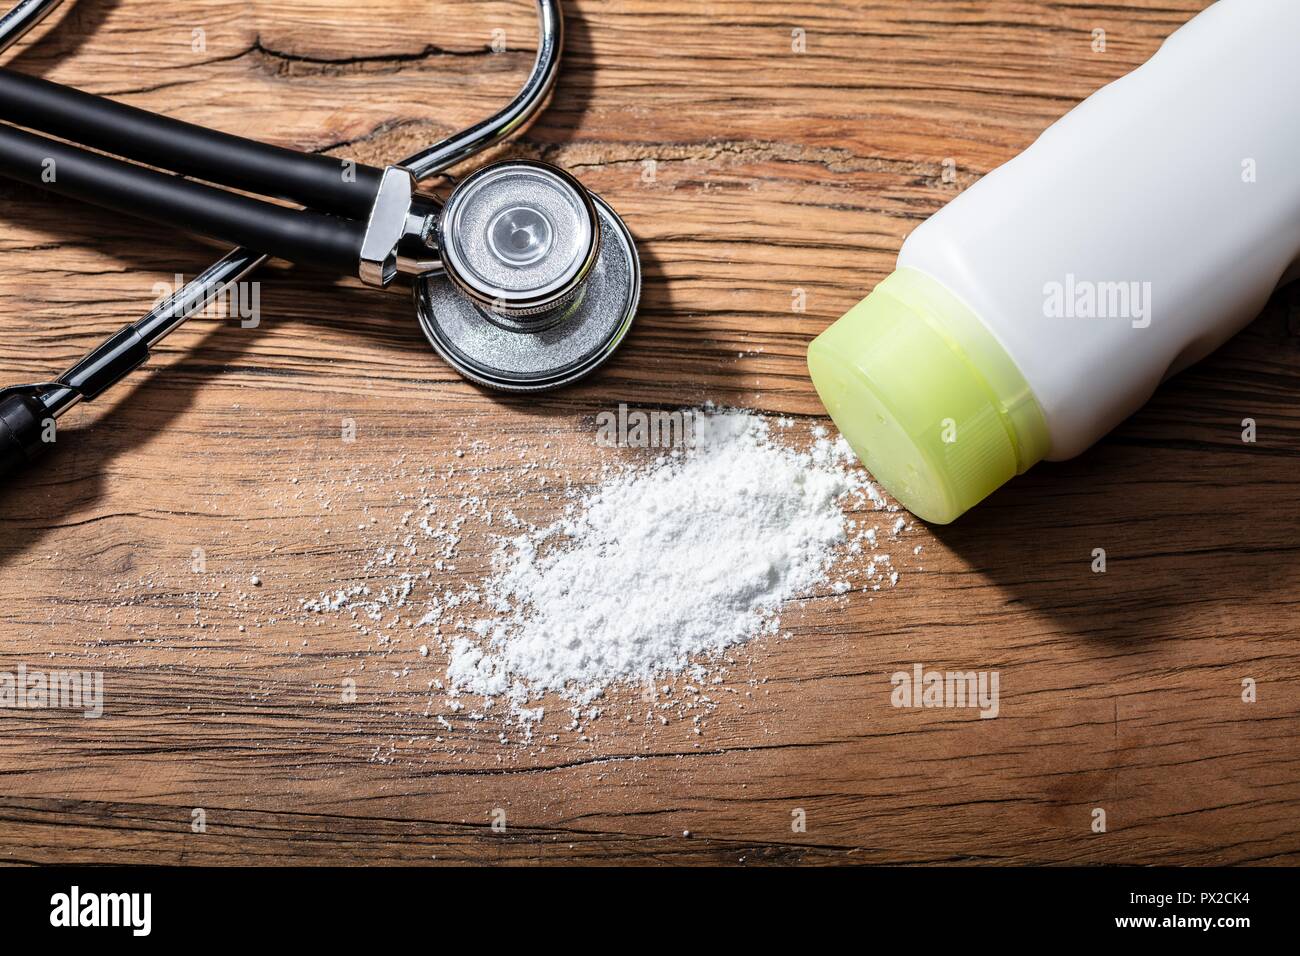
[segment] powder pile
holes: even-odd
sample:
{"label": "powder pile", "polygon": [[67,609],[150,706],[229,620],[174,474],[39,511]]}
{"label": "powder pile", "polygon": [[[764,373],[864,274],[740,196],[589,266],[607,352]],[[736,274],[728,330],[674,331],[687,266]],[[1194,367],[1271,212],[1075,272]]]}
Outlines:
{"label": "powder pile", "polygon": [[[827,584],[834,594],[849,590],[848,581],[828,582],[831,568],[843,549],[861,551],[861,538],[876,531],[858,528],[845,508],[886,507],[842,438],[829,438],[821,428],[809,449],[798,451],[775,439],[771,421],[742,412],[697,413],[694,445],[621,470],[577,498],[559,520],[504,541],[475,608],[480,617],[459,622],[462,633],[449,641],[448,688],[453,693],[509,697],[516,717],[531,717],[523,704],[555,691],[579,704],[590,703],[614,682],[647,682],[762,635],[777,634],[781,605]],[[884,577],[875,564],[890,560],[880,554],[867,567],[867,577]]]}

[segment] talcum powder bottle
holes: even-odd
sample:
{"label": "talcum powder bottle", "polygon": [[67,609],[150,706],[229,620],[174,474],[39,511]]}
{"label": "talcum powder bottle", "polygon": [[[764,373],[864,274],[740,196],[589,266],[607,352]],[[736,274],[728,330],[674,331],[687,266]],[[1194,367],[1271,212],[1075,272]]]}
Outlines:
{"label": "talcum powder bottle", "polygon": [[1021,155],[989,174],[916,229],[902,246],[894,273],[811,344],[807,358],[814,385],[836,424],[875,478],[912,512],[929,522],[948,523],[1035,462],[1075,457],[1143,404],[1162,380],[1204,357],[1258,315],[1273,290],[1295,272],[1300,246],[1300,0],[1220,0],[1168,38],[1150,62],[1091,96],[1047,130]]}

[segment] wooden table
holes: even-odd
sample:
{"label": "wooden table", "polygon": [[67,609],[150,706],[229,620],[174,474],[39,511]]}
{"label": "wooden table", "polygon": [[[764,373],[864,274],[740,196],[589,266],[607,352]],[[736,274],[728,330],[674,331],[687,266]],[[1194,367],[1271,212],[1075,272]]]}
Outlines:
{"label": "wooden table", "polygon": [[[9,862],[364,863],[1300,863],[1300,291],[1282,290],[1255,324],[1209,361],[1166,385],[1143,411],[1078,461],[1036,467],[954,526],[905,532],[924,555],[873,600],[816,595],[785,613],[789,637],[747,649],[733,695],[693,735],[691,722],[596,721],[585,741],[549,716],[544,751],[460,719],[441,729],[436,657],[420,658],[415,639],[379,646],[338,616],[307,616],[298,602],[352,580],[427,473],[472,466],[480,489],[540,521],[560,502],[520,476],[520,456],[550,446],[539,472],[581,488],[608,458],[592,441],[594,415],[622,403],[671,409],[707,400],[804,418],[822,414],[803,366],[806,343],[887,274],[905,234],[1093,90],[1142,63],[1205,0],[746,2],[583,0],[567,3],[568,49],[553,105],[528,133],[495,155],[542,158],[571,170],[625,215],[645,259],[639,322],[617,359],[588,383],[542,399],[491,396],[461,381],[428,350],[403,299],[282,267],[263,274],[260,327],[203,319],[175,334],[130,385],[70,414],[45,465],[0,494],[0,668],[102,670],[104,717],[50,710],[0,710],[0,857]],[[12,67],[211,126],[291,146],[382,163],[488,114],[510,96],[532,61],[533,11],[525,2],[80,0],[8,58]],[[0,365],[5,383],[49,378],[112,330],[142,314],[176,272],[191,277],[213,258],[214,246],[5,184],[0,242]],[[1001,714],[891,708],[889,674],[913,666],[999,671]],[[449,585],[482,575],[493,547],[488,532],[465,534]],[[1093,549],[1106,549],[1107,573],[1092,572]],[[1242,442],[1242,419],[1257,422],[1257,442]]]}

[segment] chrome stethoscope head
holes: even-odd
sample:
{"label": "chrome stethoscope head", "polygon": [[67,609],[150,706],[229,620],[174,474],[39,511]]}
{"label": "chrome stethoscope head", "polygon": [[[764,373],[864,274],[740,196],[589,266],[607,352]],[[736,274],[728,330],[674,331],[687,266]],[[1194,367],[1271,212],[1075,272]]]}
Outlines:
{"label": "chrome stethoscope head", "polygon": [[538,391],[564,385],[586,375],[603,363],[620,344],[635,315],[640,289],[640,268],[635,246],[625,225],[609,206],[564,171],[535,161],[507,161],[484,167],[456,186],[437,219],[436,238],[442,269],[420,277],[415,284],[416,314],[427,339],[445,360],[466,377],[482,385],[509,391]]}
{"label": "chrome stethoscope head", "polygon": [[561,170],[535,162],[505,162],[485,167],[464,181],[452,192],[437,222],[437,240],[446,277],[459,292],[501,314],[520,317],[549,312],[567,303],[587,280],[600,246],[600,224],[592,196],[575,180]]}

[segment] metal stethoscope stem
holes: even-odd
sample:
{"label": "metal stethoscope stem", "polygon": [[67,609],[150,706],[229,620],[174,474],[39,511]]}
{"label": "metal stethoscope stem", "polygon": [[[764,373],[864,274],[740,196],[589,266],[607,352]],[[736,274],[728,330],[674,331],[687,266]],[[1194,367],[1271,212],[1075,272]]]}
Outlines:
{"label": "metal stethoscope stem", "polygon": [[51,12],[62,3],[62,0],[20,0],[10,11],[0,17],[0,52],[4,52],[36,26]]}

